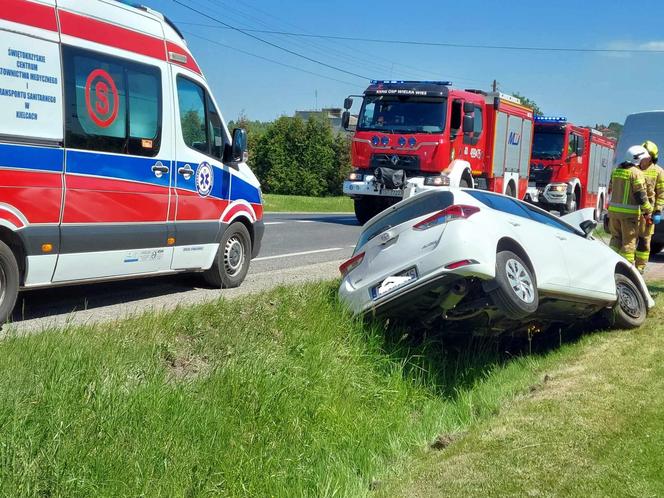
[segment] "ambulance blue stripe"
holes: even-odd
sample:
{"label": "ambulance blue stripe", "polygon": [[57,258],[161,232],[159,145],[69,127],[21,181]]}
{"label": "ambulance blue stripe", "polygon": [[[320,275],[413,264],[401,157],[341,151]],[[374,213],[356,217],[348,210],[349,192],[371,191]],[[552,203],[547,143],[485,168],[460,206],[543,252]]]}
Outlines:
{"label": "ambulance blue stripe", "polygon": [[126,180],[135,181],[165,187],[170,187],[169,174],[157,178],[151,168],[159,161],[164,165],[170,167],[171,161],[154,158],[143,158],[130,156],[102,154],[91,152],[73,151],[67,150],[67,173],[106,177],[121,181]]}
{"label": "ambulance blue stripe", "polygon": [[231,202],[238,200],[245,200],[250,203],[255,204],[261,204],[259,190],[242,179],[236,176],[232,176]]}
{"label": "ambulance blue stripe", "polygon": [[[214,166],[214,172],[215,178],[211,195],[216,198],[226,200],[229,198],[230,180],[231,175],[224,169]],[[193,178],[188,181],[184,181],[182,177],[178,177],[177,184],[177,188],[193,192],[197,192],[195,178]],[[188,164],[195,172],[199,164],[190,162],[178,162],[177,170]]]}
{"label": "ambulance blue stripe", "polygon": [[30,146],[23,146],[4,144],[0,144],[0,167],[58,172],[62,172],[63,164],[64,150],[60,148],[54,148]]}

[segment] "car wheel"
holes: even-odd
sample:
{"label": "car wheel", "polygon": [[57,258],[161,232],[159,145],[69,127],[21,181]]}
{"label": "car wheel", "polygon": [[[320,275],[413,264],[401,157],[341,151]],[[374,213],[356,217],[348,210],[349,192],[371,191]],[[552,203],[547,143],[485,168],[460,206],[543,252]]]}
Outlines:
{"label": "car wheel", "polygon": [[206,281],[210,286],[221,288],[234,288],[239,286],[244,280],[248,272],[251,256],[251,240],[250,235],[246,227],[243,223],[237,222],[230,225],[224,234],[220,244],[215,262],[211,268],[203,274]]}
{"label": "car wheel", "polygon": [[538,307],[538,295],[535,276],[521,258],[512,252],[508,251],[500,251],[496,257],[496,282],[497,286],[490,294],[495,305],[510,318],[521,319],[535,312]]}
{"label": "car wheel", "polygon": [[19,271],[17,262],[11,249],[4,243],[0,241],[0,325],[6,323],[11,316],[18,296],[19,280]]}
{"label": "car wheel", "polygon": [[639,328],[645,321],[647,316],[647,308],[645,299],[639,288],[626,276],[619,273],[615,275],[616,291],[618,299],[613,309],[613,324],[616,328],[627,329]]}

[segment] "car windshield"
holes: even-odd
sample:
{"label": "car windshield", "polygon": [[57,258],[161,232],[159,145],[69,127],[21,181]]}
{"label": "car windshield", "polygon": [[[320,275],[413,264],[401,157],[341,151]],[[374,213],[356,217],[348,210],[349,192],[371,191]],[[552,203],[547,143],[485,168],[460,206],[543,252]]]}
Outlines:
{"label": "car windshield", "polygon": [[443,191],[430,194],[421,194],[412,202],[393,208],[391,213],[382,217],[376,222],[366,227],[362,232],[355,250],[356,252],[369,241],[389,229],[402,224],[406,222],[444,209],[450,206],[454,203],[454,198],[452,193],[448,191]]}
{"label": "car windshield", "polygon": [[563,131],[559,130],[547,130],[546,128],[536,127],[533,141],[532,158],[534,159],[551,160],[562,159],[563,147],[565,135]]}
{"label": "car windshield", "polygon": [[446,99],[439,98],[406,97],[388,96],[366,96],[359,115],[357,129],[361,131],[380,131],[388,133],[440,133],[444,131],[446,118]]}

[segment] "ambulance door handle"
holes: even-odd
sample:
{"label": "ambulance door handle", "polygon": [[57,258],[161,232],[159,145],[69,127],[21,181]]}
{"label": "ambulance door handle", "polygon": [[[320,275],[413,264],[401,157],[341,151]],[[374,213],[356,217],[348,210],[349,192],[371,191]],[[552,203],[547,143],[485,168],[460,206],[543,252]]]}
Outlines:
{"label": "ambulance door handle", "polygon": [[166,174],[170,171],[169,167],[165,166],[161,161],[159,161],[153,165],[151,169],[157,178],[161,178],[164,174]]}
{"label": "ambulance door handle", "polygon": [[178,169],[178,173],[183,176],[185,180],[189,180],[193,175],[194,171],[189,164],[186,164],[185,166]]}

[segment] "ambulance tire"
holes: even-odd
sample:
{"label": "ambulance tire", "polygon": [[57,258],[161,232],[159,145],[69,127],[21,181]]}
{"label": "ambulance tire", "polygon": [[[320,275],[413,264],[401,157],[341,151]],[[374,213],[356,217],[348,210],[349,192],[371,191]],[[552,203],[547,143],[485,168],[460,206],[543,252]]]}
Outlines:
{"label": "ambulance tire", "polygon": [[496,256],[496,269],[495,288],[489,293],[492,301],[498,309],[504,313],[506,317],[518,320],[526,317],[536,312],[539,304],[539,299],[535,275],[527,264],[516,254],[510,251],[499,251]]}
{"label": "ambulance tire", "polygon": [[202,274],[205,280],[210,286],[217,288],[234,288],[239,287],[247,275],[250,263],[252,250],[251,243],[251,237],[245,225],[240,222],[235,222],[229,226],[223,235],[221,241],[215,261],[212,267]]}
{"label": "ambulance tire", "polygon": [[645,322],[647,315],[647,306],[645,297],[641,291],[630,278],[620,273],[615,273],[616,288],[618,299],[613,309],[612,324],[615,328],[622,329],[634,329],[639,327]]}
{"label": "ambulance tire", "polygon": [[0,325],[4,324],[10,319],[18,296],[19,280],[19,271],[17,262],[13,253],[9,247],[4,243],[0,241]]}

